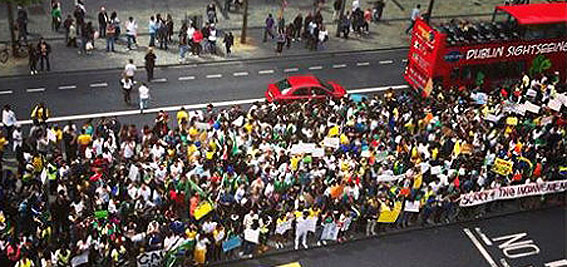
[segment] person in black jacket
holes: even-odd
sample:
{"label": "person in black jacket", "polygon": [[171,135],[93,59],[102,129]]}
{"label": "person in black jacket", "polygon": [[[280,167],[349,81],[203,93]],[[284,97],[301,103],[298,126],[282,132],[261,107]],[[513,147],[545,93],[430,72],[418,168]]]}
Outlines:
{"label": "person in black jacket", "polygon": [[144,58],[145,60],[145,67],[147,74],[147,81],[149,82],[153,79],[154,75],[154,73],[155,63],[157,58],[154,52],[152,47],[150,47],[149,46],[148,51]]}
{"label": "person in black jacket", "polygon": [[102,38],[106,37],[106,29],[109,21],[109,17],[106,11],[104,6],[102,6],[98,15],[99,31],[101,39]]}
{"label": "person in black jacket", "polygon": [[44,62],[45,62],[47,70],[48,71],[50,71],[50,67],[49,56],[51,49],[50,45],[42,38],[41,37],[37,46],[37,50],[40,62],[40,71],[44,71]]}

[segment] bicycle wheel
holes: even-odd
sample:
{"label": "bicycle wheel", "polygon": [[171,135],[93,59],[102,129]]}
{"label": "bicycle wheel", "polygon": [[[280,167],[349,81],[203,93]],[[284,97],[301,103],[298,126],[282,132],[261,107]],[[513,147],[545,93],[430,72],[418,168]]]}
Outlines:
{"label": "bicycle wheel", "polygon": [[8,61],[9,55],[9,53],[7,49],[5,49],[0,51],[0,62],[4,64]]}

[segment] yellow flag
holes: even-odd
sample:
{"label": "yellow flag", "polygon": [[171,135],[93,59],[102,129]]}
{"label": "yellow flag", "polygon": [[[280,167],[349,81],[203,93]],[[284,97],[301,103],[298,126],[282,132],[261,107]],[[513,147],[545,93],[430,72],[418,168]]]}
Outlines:
{"label": "yellow flag", "polygon": [[398,200],[395,204],[393,209],[391,209],[385,205],[382,205],[379,218],[378,217],[378,222],[385,223],[394,223],[399,215],[401,210],[402,203]]}
{"label": "yellow flag", "polygon": [[328,137],[333,137],[338,135],[339,133],[339,126],[335,125],[335,126],[330,129],[329,128]]}
{"label": "yellow flag", "polygon": [[415,189],[419,189],[421,187],[423,179],[423,177],[421,173],[419,173],[419,174],[415,176],[414,181],[413,188]]}
{"label": "yellow flag", "polygon": [[199,220],[213,210],[213,206],[207,201],[203,202],[202,201],[196,209],[195,208],[194,216],[196,220]]}

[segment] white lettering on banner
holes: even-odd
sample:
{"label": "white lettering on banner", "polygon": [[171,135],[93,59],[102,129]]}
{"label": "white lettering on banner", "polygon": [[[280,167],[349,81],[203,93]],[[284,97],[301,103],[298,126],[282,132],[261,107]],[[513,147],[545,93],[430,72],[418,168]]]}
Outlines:
{"label": "white lettering on banner", "polygon": [[492,241],[496,242],[500,241],[507,240],[498,246],[503,252],[506,257],[512,259],[530,256],[539,254],[540,250],[538,246],[534,244],[533,240],[518,241],[527,235],[527,233],[519,233],[515,234],[493,238]]}
{"label": "white lettering on banner", "polygon": [[558,42],[542,43],[539,44],[511,46],[502,46],[494,48],[485,48],[471,49],[466,52],[466,60],[472,60],[487,59],[503,57],[509,58],[510,57],[515,57],[525,55],[536,55],[553,53],[562,52],[567,52],[567,41],[562,41]]}
{"label": "white lettering on banner", "polygon": [[146,252],[142,254],[137,257],[137,266],[140,267],[155,267],[162,266],[165,256],[165,252],[162,250],[155,250],[157,251]]}
{"label": "white lettering on banner", "polygon": [[554,181],[541,183],[534,183],[490,189],[477,192],[473,192],[461,195],[460,202],[460,207],[468,207],[482,204],[498,200],[513,199],[531,196],[542,195],[546,194],[563,192],[567,190],[567,180],[562,180],[558,181]]}

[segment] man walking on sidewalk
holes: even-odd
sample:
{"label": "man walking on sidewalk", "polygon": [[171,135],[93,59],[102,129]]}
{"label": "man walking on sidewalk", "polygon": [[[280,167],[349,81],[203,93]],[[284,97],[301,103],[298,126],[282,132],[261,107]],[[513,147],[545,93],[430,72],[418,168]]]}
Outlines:
{"label": "man walking on sidewalk", "polygon": [[267,40],[267,36],[269,35],[273,40],[275,36],[273,35],[274,20],[272,14],[268,14],[268,16],[265,21],[265,26],[264,33],[263,42],[266,42]]}
{"label": "man walking on sidewalk", "polygon": [[106,11],[104,6],[101,6],[100,11],[98,15],[99,31],[101,39],[102,38],[106,37],[106,29],[109,22],[109,17]]}
{"label": "man walking on sidewalk", "polygon": [[150,90],[144,82],[142,82],[142,83],[138,89],[139,97],[140,113],[143,113],[143,110],[147,108],[148,102],[150,98]]}
{"label": "man walking on sidewalk", "polygon": [[126,23],[126,27],[127,45],[128,49],[132,49],[132,44],[136,45],[137,48],[137,43],[136,39],[138,26],[136,21],[135,21],[133,17],[129,17],[128,21]]}
{"label": "man walking on sidewalk", "polygon": [[408,34],[413,27],[417,18],[420,14],[420,4],[417,4],[415,8],[412,10],[410,19],[411,21],[409,26],[406,30],[405,33]]}
{"label": "man walking on sidewalk", "polygon": [[147,54],[145,56],[145,67],[147,74],[147,81],[150,82],[153,80],[154,74],[155,62],[157,57],[156,56],[154,52],[152,47],[149,47]]}
{"label": "man walking on sidewalk", "polygon": [[148,29],[150,37],[149,45],[150,47],[154,47],[155,45],[155,41],[157,30],[157,24],[153,15],[152,17],[151,15],[150,20],[148,25]]}

